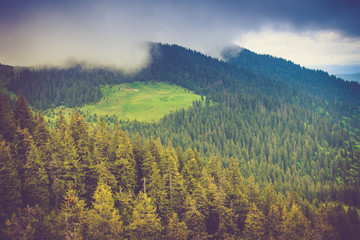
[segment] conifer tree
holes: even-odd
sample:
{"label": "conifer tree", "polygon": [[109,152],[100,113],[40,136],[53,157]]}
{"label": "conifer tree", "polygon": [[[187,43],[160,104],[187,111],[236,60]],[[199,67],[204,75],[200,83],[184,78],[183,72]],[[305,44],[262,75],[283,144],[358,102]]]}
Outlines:
{"label": "conifer tree", "polygon": [[162,178],[156,162],[152,162],[152,166],[149,179],[144,178],[143,189],[148,195],[152,200],[154,204],[155,205],[160,218],[164,221],[167,220],[169,212],[169,200],[164,183],[163,178]]}
{"label": "conifer tree", "polygon": [[136,194],[137,193],[141,190],[142,186],[142,182],[144,177],[143,168],[143,162],[145,158],[145,150],[140,136],[138,132],[137,132],[133,141],[133,145],[132,143],[133,149],[133,153],[136,166],[137,178],[137,182],[135,190]]}
{"label": "conifer tree", "polygon": [[[120,187],[119,186],[119,191],[115,196],[115,204],[120,213],[121,221],[123,222],[124,226],[128,226],[132,221],[132,213],[134,206],[135,202],[134,195],[135,194],[130,191],[126,192]],[[128,234],[128,228],[124,230],[125,234],[126,237]]]}
{"label": "conifer tree", "polygon": [[162,228],[160,219],[156,213],[156,208],[153,204],[151,198],[147,197],[147,194],[140,192],[136,200],[134,209],[132,219],[133,220],[129,226],[130,232],[131,230],[130,237],[132,239],[159,239],[161,236]]}
{"label": "conifer tree", "polygon": [[85,232],[85,224],[87,216],[87,210],[85,209],[85,205],[84,201],[79,199],[75,191],[71,189],[67,192],[61,208],[61,212],[59,218],[59,228],[61,229],[63,238],[69,240],[80,240],[84,238]]}
{"label": "conifer tree", "polygon": [[14,121],[13,113],[10,106],[9,101],[7,96],[0,93],[0,133],[6,141],[11,142],[14,140],[14,135],[16,128]]}
{"label": "conifer tree", "polygon": [[71,114],[69,126],[70,134],[74,142],[76,147],[76,151],[79,157],[79,167],[82,173],[79,177],[79,182],[84,185],[84,191],[79,193],[81,197],[85,197],[87,203],[89,206],[91,201],[94,193],[96,189],[98,180],[98,175],[91,152],[91,142],[89,131],[89,127],[84,118],[78,111],[75,111]]}
{"label": "conifer tree", "polygon": [[34,206],[37,204],[45,208],[48,207],[50,198],[49,193],[49,183],[48,176],[46,172],[44,159],[41,158],[39,150],[33,142],[31,142],[30,150],[27,158],[27,162],[25,166],[24,179],[27,179],[23,183],[23,200],[26,205]]}
{"label": "conifer tree", "polygon": [[178,214],[174,212],[172,216],[172,218],[170,218],[169,222],[166,228],[166,239],[173,240],[186,240],[188,236],[189,232],[185,223],[180,221],[179,217],[178,219]]}
{"label": "conifer tree", "polygon": [[90,239],[123,239],[123,225],[120,219],[119,211],[115,208],[115,204],[111,189],[108,185],[100,181],[93,197],[94,198],[93,207],[89,212],[89,224],[87,233]]}
{"label": "conifer tree", "polygon": [[0,183],[1,181],[0,188],[0,224],[2,224],[5,219],[10,216],[17,208],[21,206],[22,201],[21,200],[21,185],[17,170],[14,163],[12,156],[10,152],[10,148],[5,140],[0,140]]}
{"label": "conifer tree", "polygon": [[178,168],[178,161],[176,153],[170,141],[169,141],[168,145],[164,152],[165,171],[163,178],[164,184],[167,192],[169,205],[167,212],[169,219],[172,211],[179,212],[183,212],[185,208],[183,208],[186,198],[185,189],[182,177],[179,173]]}
{"label": "conifer tree", "polygon": [[280,209],[278,205],[271,205],[269,209],[265,224],[266,234],[269,238],[274,239],[279,239],[279,237],[281,233],[282,219]]}
{"label": "conifer tree", "polygon": [[17,97],[16,99],[14,113],[14,117],[15,125],[21,128],[22,129],[27,128],[30,133],[31,134],[32,134],[35,128],[34,119],[30,106],[27,100],[24,95],[21,92]]}
{"label": "conifer tree", "polygon": [[205,220],[205,216],[199,212],[196,206],[196,202],[188,196],[186,200],[186,211],[184,215],[184,221],[188,228],[189,232],[189,238],[192,239],[206,239],[209,237],[206,231]]}
{"label": "conifer tree", "polygon": [[264,226],[265,218],[264,214],[258,209],[255,203],[252,203],[251,207],[248,214],[245,222],[244,237],[247,239],[259,240],[260,239],[265,239],[265,230]]}
{"label": "conifer tree", "polygon": [[50,132],[48,128],[47,124],[45,121],[44,115],[41,113],[37,113],[34,118],[35,126],[33,134],[34,141],[37,147],[41,148],[41,150],[43,150],[48,142],[50,138]]}
{"label": "conifer tree", "polygon": [[82,181],[82,175],[81,166],[79,163],[79,158],[75,146],[74,141],[70,135],[69,128],[66,120],[64,116],[60,113],[59,119],[57,121],[57,127],[56,131],[52,133],[51,140],[51,152],[49,156],[49,163],[48,170],[49,174],[49,179],[51,186],[51,193],[55,207],[59,207],[59,204],[62,200],[62,196],[64,196],[69,189],[73,189],[80,194],[82,194],[84,190],[84,185]]}
{"label": "conifer tree", "polygon": [[[24,129],[17,128],[16,133],[15,131],[14,150],[14,159],[21,185],[21,190],[22,198],[25,198],[24,197],[24,184],[27,179],[26,179],[24,174],[26,169],[25,167],[27,163],[30,150],[33,143],[32,136],[31,136],[26,128]],[[27,202],[23,199],[22,203]]]}
{"label": "conifer tree", "polygon": [[112,141],[116,143],[114,151],[115,153],[115,158],[111,165],[110,169],[116,180],[119,186],[126,191],[130,191],[134,192],[136,183],[136,166],[133,154],[132,146],[129,138],[127,134],[123,132],[118,124],[117,124],[115,129],[114,138],[116,138]]}
{"label": "conifer tree", "polygon": [[309,237],[309,222],[307,218],[305,217],[301,211],[299,206],[295,203],[294,203],[291,208],[289,212],[284,211],[283,216],[282,230],[281,239],[305,239]]}

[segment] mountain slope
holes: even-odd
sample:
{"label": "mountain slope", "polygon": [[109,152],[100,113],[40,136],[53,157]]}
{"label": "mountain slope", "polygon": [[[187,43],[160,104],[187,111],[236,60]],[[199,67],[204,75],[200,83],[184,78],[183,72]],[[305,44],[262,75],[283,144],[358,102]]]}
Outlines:
{"label": "mountain slope", "polygon": [[229,63],[248,69],[261,75],[270,77],[282,81],[299,90],[312,96],[318,97],[335,105],[337,102],[352,103],[356,105],[360,105],[360,85],[356,83],[347,82],[334,76],[320,70],[311,70],[297,65],[290,61],[268,55],[260,55],[245,49],[238,50],[231,48],[223,51],[223,58]]}
{"label": "mountain slope", "polygon": [[[329,76],[325,72],[307,70],[286,61],[263,56],[264,60],[253,53],[247,52],[253,61],[240,57],[228,63],[205,56],[200,53],[174,45],[153,44],[151,49],[153,58],[151,64],[135,75],[126,75],[101,69],[84,70],[80,67],[63,70],[23,70],[29,73],[16,73],[8,86],[12,89],[22,90],[32,103],[43,102],[56,105],[46,96],[57,93],[59,101],[55,104],[80,104],[86,102],[87,91],[96,100],[96,94],[101,85],[137,81],[142,82],[157,81],[174,83],[203,95],[215,104],[195,102],[190,109],[177,111],[167,115],[158,122],[152,124],[127,121],[121,121],[121,126],[128,131],[132,137],[137,133],[146,138],[159,138],[164,145],[169,141],[183,149],[196,148],[203,157],[217,156],[224,167],[229,165],[231,156],[236,159],[241,167],[241,173],[246,177],[253,177],[262,188],[271,182],[277,191],[285,194],[289,191],[295,191],[311,201],[332,199],[342,201],[352,205],[360,206],[360,160],[360,135],[358,102],[359,94],[358,85],[353,85]],[[244,66],[240,66],[234,61],[238,59],[245,62]]]}
{"label": "mountain slope", "polygon": [[360,73],[356,73],[352,74],[336,74],[336,76],[345,80],[350,81],[354,81],[360,83]]}

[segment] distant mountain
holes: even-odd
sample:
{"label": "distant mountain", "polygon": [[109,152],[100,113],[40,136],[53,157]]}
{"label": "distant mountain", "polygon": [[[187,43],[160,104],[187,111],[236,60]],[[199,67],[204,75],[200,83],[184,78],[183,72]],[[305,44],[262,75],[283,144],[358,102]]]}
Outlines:
{"label": "distant mountain", "polygon": [[336,76],[345,80],[350,81],[354,81],[360,83],[360,73],[357,73],[353,74],[336,74]]}
{"label": "distant mountain", "polygon": [[247,49],[243,49],[238,47],[232,47],[224,50],[222,54],[223,57],[228,63],[236,65],[254,72],[260,75],[284,82],[309,95],[323,99],[332,103],[340,101],[351,103],[360,104],[360,85],[357,83],[347,82],[335,76],[331,76],[326,72],[319,70],[311,70],[284,59],[271,56],[272,55],[262,55],[254,53]]}

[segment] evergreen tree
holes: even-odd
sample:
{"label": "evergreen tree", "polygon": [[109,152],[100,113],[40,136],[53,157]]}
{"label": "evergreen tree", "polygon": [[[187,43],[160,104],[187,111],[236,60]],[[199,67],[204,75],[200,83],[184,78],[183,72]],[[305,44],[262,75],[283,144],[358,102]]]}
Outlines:
{"label": "evergreen tree", "polygon": [[79,163],[79,158],[75,146],[74,142],[71,136],[70,137],[69,127],[64,117],[61,113],[57,123],[57,127],[56,131],[52,134],[50,143],[51,145],[48,170],[49,174],[49,179],[51,186],[51,193],[53,200],[54,206],[58,207],[62,200],[62,196],[64,196],[69,189],[73,189],[80,194],[82,194],[84,190],[84,186],[82,180],[82,175],[81,166]]}
{"label": "evergreen tree", "polygon": [[17,97],[16,99],[14,113],[14,119],[16,126],[20,127],[22,129],[27,128],[31,135],[34,131],[35,127],[34,118],[29,104],[27,100],[24,95],[21,92]]}
{"label": "evergreen tree", "polygon": [[62,231],[62,238],[69,240],[81,240],[85,234],[85,221],[87,217],[87,210],[85,209],[85,205],[84,201],[79,199],[75,191],[70,189],[67,193],[64,200],[61,208],[61,212],[59,218],[60,222],[59,223],[59,227]]}
{"label": "evergreen tree", "polygon": [[48,128],[47,124],[45,121],[44,115],[41,113],[37,113],[35,116],[34,123],[35,121],[35,126],[33,134],[34,141],[37,146],[38,147],[42,149],[45,147],[48,142],[50,138],[50,132]]}
{"label": "evergreen tree", "polygon": [[24,196],[25,189],[24,185],[27,180],[25,176],[26,165],[28,160],[29,152],[30,154],[31,147],[33,144],[32,136],[31,136],[26,128],[24,129],[20,129],[18,127],[15,133],[14,148],[14,159],[21,185],[21,194],[23,199],[22,200],[23,204],[27,201],[24,199],[25,195]]}
{"label": "evergreen tree", "polygon": [[40,156],[39,150],[34,143],[31,143],[30,150],[27,158],[27,162],[25,166],[24,178],[27,180],[23,184],[23,190],[24,188],[23,197],[24,204],[32,206],[38,204],[44,208],[48,207],[50,198],[49,193],[49,183],[48,176],[46,172],[44,160]]}
{"label": "evergreen tree", "polygon": [[140,192],[136,200],[132,218],[133,220],[129,226],[130,232],[131,230],[130,237],[132,239],[159,239],[161,235],[162,229],[160,218],[156,215],[156,208],[153,204],[151,198],[147,197],[147,194]]}
{"label": "evergreen tree", "polygon": [[304,216],[299,207],[296,203],[294,203],[291,208],[289,212],[284,211],[286,212],[283,213],[282,234],[280,239],[305,239],[309,237],[309,223],[308,219]]}
{"label": "evergreen tree", "polygon": [[7,96],[0,93],[0,133],[6,141],[11,142],[14,140],[14,134],[16,129],[14,121],[13,113],[12,113],[8,98]]}
{"label": "evergreen tree", "polygon": [[114,199],[110,187],[100,181],[96,190],[93,197],[94,198],[93,207],[89,212],[89,224],[87,233],[89,239],[123,239],[123,228],[122,223],[120,220],[120,216],[118,211],[115,207]]}
{"label": "evergreen tree", "polygon": [[12,214],[17,208],[21,206],[22,201],[21,200],[21,187],[17,169],[16,168],[12,156],[10,152],[10,147],[4,140],[0,140],[0,191],[0,226],[3,226],[4,220]]}
{"label": "evergreen tree", "polygon": [[263,213],[258,209],[255,203],[252,203],[251,207],[248,214],[245,222],[244,237],[247,239],[252,239],[256,240],[261,239],[265,239],[265,226],[264,228],[265,217]]}
{"label": "evergreen tree", "polygon": [[[117,209],[119,209],[121,220],[123,222],[124,226],[128,226],[132,221],[132,213],[134,206],[135,202],[134,195],[131,191],[127,192],[123,191],[124,190],[120,187],[118,192],[115,196],[116,201],[115,201]],[[125,236],[129,235],[128,234],[128,229],[125,229]]]}
{"label": "evergreen tree", "polygon": [[112,141],[116,143],[115,150],[115,158],[111,165],[111,171],[116,179],[119,186],[126,191],[130,191],[134,192],[136,183],[136,166],[133,154],[133,149],[129,137],[123,132],[117,123],[114,135],[116,138]]}
{"label": "evergreen tree", "polygon": [[281,232],[282,221],[280,209],[278,205],[271,205],[269,209],[265,224],[266,231],[266,235],[271,239],[279,239]]}
{"label": "evergreen tree", "polygon": [[142,188],[143,184],[142,184],[144,176],[143,169],[143,162],[145,158],[145,150],[140,136],[139,133],[136,133],[132,146],[133,146],[133,154],[136,166],[137,178],[137,182],[135,192],[138,193]]}
{"label": "evergreen tree", "polygon": [[177,213],[174,212],[172,216],[172,218],[170,218],[169,222],[166,228],[166,239],[173,240],[186,240],[188,236],[189,233],[187,227],[185,223],[180,221],[178,217]]}
{"label": "evergreen tree", "polygon": [[195,200],[191,199],[192,198],[188,196],[186,200],[186,211],[184,215],[184,221],[188,228],[189,232],[189,238],[192,239],[208,239],[208,235],[206,231],[205,220],[205,216],[199,212],[196,206]]}

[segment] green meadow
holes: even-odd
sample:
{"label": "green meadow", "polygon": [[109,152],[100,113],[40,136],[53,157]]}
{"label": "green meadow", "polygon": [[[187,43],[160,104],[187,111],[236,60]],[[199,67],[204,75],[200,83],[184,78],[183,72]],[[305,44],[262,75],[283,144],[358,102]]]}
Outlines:
{"label": "green meadow", "polygon": [[[134,82],[130,83],[127,83],[115,85],[107,85],[102,87],[101,92],[102,90],[103,97],[99,102],[76,108],[88,116],[92,116],[96,115],[98,118],[102,116],[114,116],[120,119],[136,120],[144,122],[151,122],[156,121],[172,111],[174,111],[191,106],[194,100],[200,100],[201,96],[197,95],[186,89],[169,83],[161,82]],[[45,114],[49,120],[49,122],[55,122],[56,116],[61,109],[67,117],[74,109],[66,108],[62,106],[52,110],[45,111]]]}

